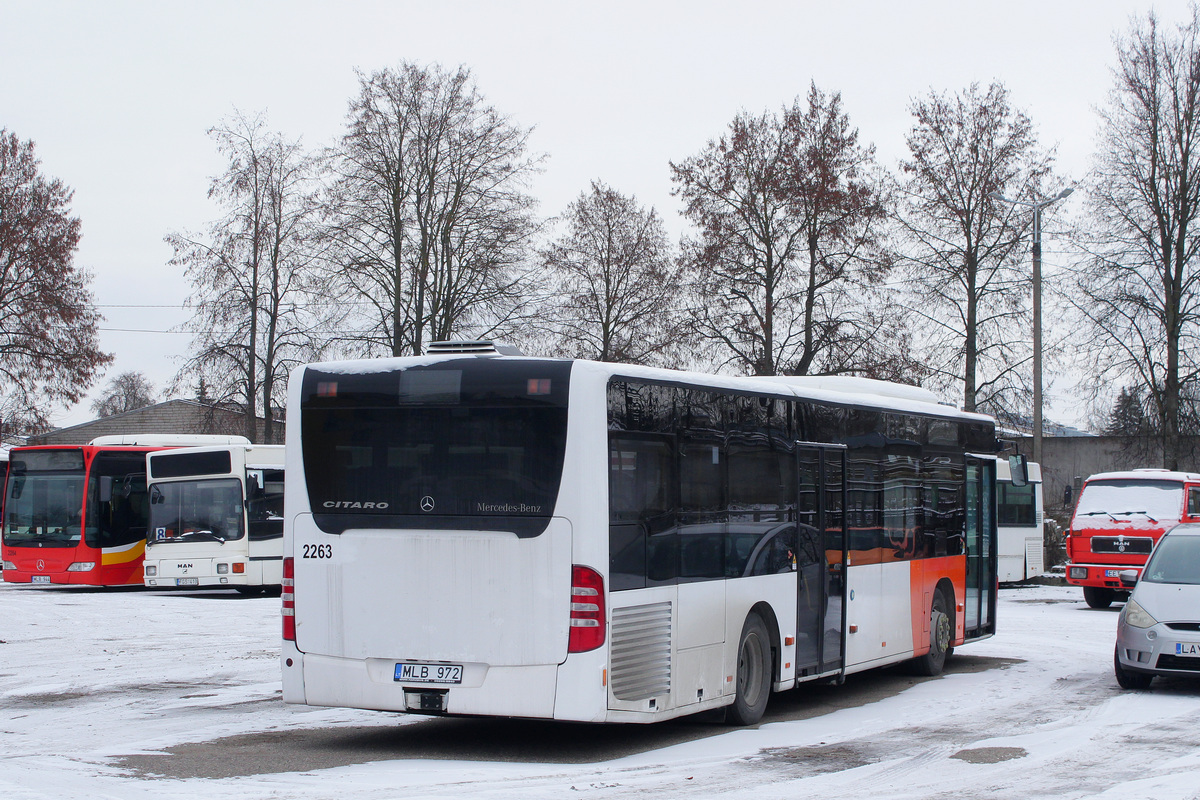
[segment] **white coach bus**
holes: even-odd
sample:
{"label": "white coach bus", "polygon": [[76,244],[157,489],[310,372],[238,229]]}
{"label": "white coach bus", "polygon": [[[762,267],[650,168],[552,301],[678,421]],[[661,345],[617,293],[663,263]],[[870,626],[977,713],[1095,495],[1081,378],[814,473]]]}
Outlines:
{"label": "white coach bus", "polygon": [[237,444],[150,452],[146,457],[149,504],[144,579],[145,586],[232,588],[244,594],[258,594],[268,588],[277,590],[282,581],[284,475],[285,455],[283,446]]}
{"label": "white coach bus", "polygon": [[995,428],[991,419],[940,405],[924,390],[856,379],[733,378],[606,363],[502,355],[486,343],[435,346],[423,357],[306,365],[290,381],[284,556],[282,675],[286,702],[431,714],[487,715],[599,722],[650,722],[723,707],[730,722],[750,725],[761,717],[771,692],[905,660],[925,674],[936,674],[952,647],[991,635],[996,627]]}
{"label": "white coach bus", "polygon": [[1002,583],[1017,582],[1044,574],[1044,525],[1043,488],[1040,465],[1032,462],[1026,463],[1026,480],[1019,485],[1013,479],[1009,463],[1002,459],[997,465],[998,578]]}

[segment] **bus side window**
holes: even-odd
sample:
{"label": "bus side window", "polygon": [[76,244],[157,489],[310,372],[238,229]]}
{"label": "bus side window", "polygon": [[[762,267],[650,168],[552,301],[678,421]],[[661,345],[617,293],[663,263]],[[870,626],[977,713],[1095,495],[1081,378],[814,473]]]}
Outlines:
{"label": "bus side window", "polygon": [[257,540],[278,538],[283,536],[283,470],[255,470],[252,474],[253,480],[247,479],[247,515],[249,522],[249,540]]}
{"label": "bus side window", "polygon": [[1191,517],[1200,516],[1200,486],[1189,486],[1187,493],[1187,515]]}
{"label": "bus side window", "polygon": [[610,588],[614,590],[640,588],[647,586],[647,578],[657,582],[673,580],[676,572],[678,537],[674,527],[674,513],[671,488],[674,482],[673,453],[669,440],[652,437],[613,437],[610,441],[609,507]]}

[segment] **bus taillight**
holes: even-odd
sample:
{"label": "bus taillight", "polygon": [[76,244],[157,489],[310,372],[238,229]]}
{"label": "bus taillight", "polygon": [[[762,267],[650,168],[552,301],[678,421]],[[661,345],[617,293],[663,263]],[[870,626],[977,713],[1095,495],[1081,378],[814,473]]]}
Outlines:
{"label": "bus taillight", "polygon": [[603,578],[599,573],[588,567],[573,565],[572,574],[570,625],[568,653],[577,653],[593,650],[601,646],[605,639],[605,608]]}
{"label": "bus taillight", "polygon": [[284,557],[282,566],[281,599],[283,630],[283,639],[289,641],[295,641],[296,637],[295,618],[294,572],[294,559],[290,557]]}

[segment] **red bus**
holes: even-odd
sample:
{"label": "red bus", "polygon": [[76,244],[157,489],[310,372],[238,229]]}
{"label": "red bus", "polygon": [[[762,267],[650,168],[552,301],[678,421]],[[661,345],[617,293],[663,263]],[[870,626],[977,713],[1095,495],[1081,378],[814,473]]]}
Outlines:
{"label": "red bus", "polygon": [[146,453],[168,447],[247,441],[243,436],[104,436],[85,445],[50,445],[13,448],[9,454],[9,477],[4,496],[2,533],[0,537],[4,581],[8,583],[95,585],[99,586],[142,585],[148,506],[146,482]]}
{"label": "red bus", "polygon": [[1163,469],[1138,469],[1130,471],[1101,473],[1090,476],[1080,492],[1066,540],[1067,582],[1082,587],[1087,604],[1093,608],[1106,608],[1115,600],[1127,600],[1128,588],[1122,585],[1119,574],[1122,570],[1134,569],[1140,572],[1158,539],[1168,530],[1181,522],[1200,522],[1200,474],[1168,471]]}

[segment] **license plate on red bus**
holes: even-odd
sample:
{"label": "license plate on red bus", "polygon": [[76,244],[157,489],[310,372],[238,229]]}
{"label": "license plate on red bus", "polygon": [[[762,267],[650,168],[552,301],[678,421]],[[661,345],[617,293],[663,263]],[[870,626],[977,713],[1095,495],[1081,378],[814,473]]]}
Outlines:
{"label": "license plate on red bus", "polygon": [[463,665],[455,664],[416,662],[402,662],[396,664],[394,674],[394,681],[412,681],[424,683],[449,684],[462,684]]}
{"label": "license plate on red bus", "polygon": [[51,583],[51,576],[47,575],[34,575],[30,577],[32,583]]}
{"label": "license plate on red bus", "polygon": [[1120,569],[1106,569],[1105,572],[1105,577],[1119,577],[1122,570]]}

